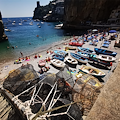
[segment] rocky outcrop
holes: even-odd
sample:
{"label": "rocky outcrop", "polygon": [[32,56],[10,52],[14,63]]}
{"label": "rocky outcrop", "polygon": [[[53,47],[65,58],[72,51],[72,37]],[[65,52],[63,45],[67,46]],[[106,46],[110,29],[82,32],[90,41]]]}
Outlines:
{"label": "rocky outcrop", "polygon": [[117,8],[120,4],[120,0],[65,0],[65,14],[64,19],[65,17],[65,22],[64,27],[70,27],[68,26],[73,27],[73,26],[75,27],[79,27],[81,25],[85,25],[87,21],[88,22],[96,23],[98,21],[106,22],[108,19],[113,9]]}
{"label": "rocky outcrop", "polygon": [[37,2],[37,6],[34,11],[33,19],[38,19],[46,21],[52,21],[50,22],[55,21],[63,21],[64,15],[64,0],[55,0],[51,2],[47,5],[45,6],[40,6],[40,4],[38,0]]}
{"label": "rocky outcrop", "polygon": [[0,14],[0,42],[7,40],[8,40],[8,39],[4,32],[4,25],[3,25],[1,11]]}

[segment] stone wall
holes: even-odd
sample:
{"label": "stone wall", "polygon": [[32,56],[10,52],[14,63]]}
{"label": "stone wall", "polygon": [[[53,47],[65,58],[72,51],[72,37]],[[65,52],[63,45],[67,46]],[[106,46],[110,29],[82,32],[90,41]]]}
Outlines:
{"label": "stone wall", "polygon": [[119,73],[120,69],[120,63],[118,63],[118,65],[114,72],[108,81],[107,81],[102,90],[96,101],[87,117],[86,118],[85,120],[120,120],[120,71]]}

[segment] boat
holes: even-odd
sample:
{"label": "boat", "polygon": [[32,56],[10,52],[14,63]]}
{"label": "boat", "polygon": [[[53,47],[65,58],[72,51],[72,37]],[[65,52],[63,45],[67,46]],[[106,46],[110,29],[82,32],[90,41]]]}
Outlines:
{"label": "boat", "polygon": [[84,65],[83,64],[79,70],[84,72],[88,74],[90,74],[96,77],[101,77],[101,78],[105,76],[105,73],[104,72],[100,70],[89,66]]}
{"label": "boat", "polygon": [[89,53],[94,54],[96,53],[94,51],[89,49],[90,48],[86,48],[78,47],[78,51]]}
{"label": "boat", "polygon": [[42,67],[46,65],[46,61],[44,60],[40,60],[38,64],[41,68]]}
{"label": "boat", "polygon": [[7,32],[10,32],[12,30],[8,29],[3,29]]}
{"label": "boat", "polygon": [[57,59],[63,61],[64,61],[64,57],[61,55],[59,55],[55,54],[57,55],[52,55],[53,60],[54,59]]}
{"label": "boat", "polygon": [[67,62],[73,65],[79,64],[77,63],[79,62],[75,59],[69,56],[65,57],[65,62]]}
{"label": "boat", "polygon": [[15,25],[15,23],[12,23],[12,25]]}
{"label": "boat", "polygon": [[84,44],[81,40],[80,42],[75,41],[73,41],[68,44],[71,46],[78,46],[82,47],[83,43]]}
{"label": "boat", "polygon": [[33,22],[31,22],[28,24],[33,25]]}
{"label": "boat", "polygon": [[56,30],[57,29],[61,29],[63,25],[64,24],[57,24],[59,25],[55,25]]}
{"label": "boat", "polygon": [[100,55],[96,58],[100,58],[99,59],[111,62],[116,60],[116,58],[108,55],[106,55],[98,54]]}
{"label": "boat", "polygon": [[87,64],[88,60],[88,59],[79,55],[74,53],[70,53],[71,57],[72,57],[77,60],[77,61],[82,63]]}
{"label": "boat", "polygon": [[108,66],[112,66],[112,62],[103,60],[98,58],[99,57],[93,57],[95,56],[91,54],[90,56],[89,54],[89,60],[97,63],[100,64],[110,67]]}
{"label": "boat", "polygon": [[41,26],[39,26],[37,27],[41,28]]}
{"label": "boat", "polygon": [[104,43],[103,42],[102,47],[108,48],[109,46],[109,44],[108,43]]}
{"label": "boat", "polygon": [[72,50],[76,50],[78,48],[74,46],[66,46],[65,49]]}
{"label": "boat", "polygon": [[69,54],[64,51],[65,50],[58,51],[60,50],[56,50],[55,49],[54,54],[63,56],[64,57],[67,55]]}
{"label": "boat", "polygon": [[80,51],[76,52],[83,57],[88,58],[89,58],[89,54],[84,52],[78,52]]}
{"label": "boat", "polygon": [[92,45],[97,46],[98,42],[98,40],[94,40],[90,42],[89,45]]}
{"label": "boat", "polygon": [[[84,84],[85,83],[95,87],[102,87],[104,85],[100,82],[99,81],[96,77],[95,77],[89,74],[84,74],[80,77],[78,78],[80,79],[76,80],[80,82],[78,83],[82,82]],[[81,74],[81,73],[80,72],[80,74]]]}
{"label": "boat", "polygon": [[19,23],[19,25],[22,25],[22,23]]}
{"label": "boat", "polygon": [[53,59],[52,61],[51,59],[51,62],[54,66],[59,67],[61,68],[65,66],[65,63],[62,61],[57,59]]}
{"label": "boat", "polygon": [[117,54],[116,52],[111,51],[103,49],[98,48],[94,48],[94,49],[97,54],[101,54],[113,56],[115,57]]}

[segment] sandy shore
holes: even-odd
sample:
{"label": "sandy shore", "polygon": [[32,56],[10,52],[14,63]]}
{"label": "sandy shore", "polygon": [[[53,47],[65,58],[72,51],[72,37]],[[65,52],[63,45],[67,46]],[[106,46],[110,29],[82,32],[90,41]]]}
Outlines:
{"label": "sandy shore", "polygon": [[[2,64],[0,64],[0,78],[1,82],[5,80],[3,79],[8,75],[9,71],[19,68],[22,64],[26,64],[28,63],[33,65],[35,70],[38,71],[39,71],[40,67],[39,69],[38,64],[39,60],[44,59],[49,56],[50,57],[52,57],[53,54],[46,54],[47,49],[48,51],[60,50],[64,50],[65,46],[68,46],[63,44],[65,43],[69,43],[70,39],[72,40],[75,38],[71,38],[66,40],[65,40],[53,45],[53,46],[48,47],[48,45],[46,50],[45,48],[44,50],[37,52],[36,50],[36,54],[42,55],[42,57],[36,59],[34,58],[35,54],[35,53],[31,55],[29,55],[30,57],[30,61],[24,61],[23,63],[19,64],[14,64],[14,61],[10,61],[6,63]],[[111,70],[109,70],[103,67],[99,66],[95,64],[91,64],[87,63],[88,66],[91,66],[99,69],[103,71],[104,73],[105,71],[106,76],[100,81],[104,83],[108,80],[112,73],[112,71],[117,65],[118,61],[120,57],[120,50],[119,48],[115,48],[114,46],[115,40],[113,40],[109,46],[109,48],[105,48],[112,51],[117,52],[117,54],[116,58],[117,58],[116,62],[114,62],[112,67]],[[50,62],[49,62],[45,65],[47,66],[51,67],[50,68],[49,72],[53,73],[57,73],[59,70],[55,68],[51,65],[50,66]],[[85,44],[81,47],[86,48],[91,48],[89,49],[94,50],[95,46],[89,45],[89,42],[85,42]],[[75,70],[77,71],[73,74],[73,78],[76,79],[75,75],[76,75],[79,70],[79,69],[81,65],[78,64],[75,69],[70,67],[70,69]],[[98,45],[95,47],[100,48],[100,47],[102,48],[101,46],[103,42],[104,41],[99,41]],[[68,55],[71,52],[75,52],[72,50],[68,50]],[[120,39],[120,34],[118,34],[118,38],[115,39],[118,40]],[[78,37],[77,35],[76,37]],[[103,49],[105,49],[104,47]],[[59,49],[60,48],[62,49]]]}

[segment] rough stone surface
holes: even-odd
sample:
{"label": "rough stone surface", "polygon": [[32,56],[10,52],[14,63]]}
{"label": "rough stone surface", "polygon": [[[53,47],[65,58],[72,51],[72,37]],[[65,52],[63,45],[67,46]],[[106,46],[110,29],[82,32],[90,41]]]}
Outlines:
{"label": "rough stone surface", "polygon": [[0,14],[0,42],[7,40],[8,40],[8,39],[4,32],[4,25],[3,25],[1,11]]}
{"label": "rough stone surface", "polygon": [[119,120],[120,118],[120,73],[119,75],[120,67],[120,63],[118,63],[118,65],[112,76],[110,78],[106,83],[103,88],[99,96],[98,97],[98,98],[92,108],[90,112],[86,118],[85,120]]}
{"label": "rough stone surface", "polygon": [[73,26],[80,27],[78,26],[85,23],[83,22],[89,21],[94,22],[101,21],[106,22],[108,19],[113,9],[116,9],[120,4],[120,0],[65,0],[65,22],[64,26],[68,27],[71,26],[71,27]]}

